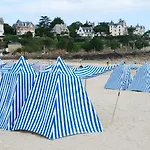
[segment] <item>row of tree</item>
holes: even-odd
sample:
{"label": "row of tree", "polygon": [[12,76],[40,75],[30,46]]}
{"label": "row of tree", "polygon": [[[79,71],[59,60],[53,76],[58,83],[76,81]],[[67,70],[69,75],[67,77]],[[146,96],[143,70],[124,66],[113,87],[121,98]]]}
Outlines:
{"label": "row of tree", "polygon": [[68,51],[69,52],[75,52],[80,50],[83,49],[87,51],[92,51],[90,50],[99,51],[106,49],[136,49],[140,49],[144,47],[149,45],[149,39],[148,34],[150,31],[146,32],[143,36],[134,35],[133,33],[135,29],[135,28],[132,27],[128,28],[128,35],[114,37],[110,35],[108,23],[101,23],[94,27],[93,29],[95,33],[100,32],[104,32],[107,36],[96,37],[92,39],[88,38],[79,37],[79,35],[77,35],[76,30],[81,26],[93,26],[87,23],[84,24],[78,21],[77,22],[73,22],[68,28],[70,32],[70,36],[68,37],[63,37],[59,35],[55,36],[54,35],[51,31],[53,27],[57,24],[64,24],[64,22],[61,18],[57,17],[55,18],[51,21],[49,17],[47,16],[42,16],[39,20],[39,22],[36,26],[36,36],[34,37],[33,38],[31,32],[27,32],[25,35],[21,36],[17,36],[13,27],[8,24],[4,24],[5,37],[4,38],[5,45],[7,48],[8,43],[13,42],[18,42],[22,44],[24,48],[17,50],[20,51],[24,51],[31,52],[47,50],[58,49],[64,49]]}

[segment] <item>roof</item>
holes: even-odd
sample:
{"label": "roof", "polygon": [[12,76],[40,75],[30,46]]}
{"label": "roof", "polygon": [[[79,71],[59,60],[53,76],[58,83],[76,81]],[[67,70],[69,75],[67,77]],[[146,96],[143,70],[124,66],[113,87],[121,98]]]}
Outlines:
{"label": "roof", "polygon": [[118,23],[114,23],[112,20],[109,24],[109,25],[118,26],[119,25],[124,26],[122,25],[126,22],[125,21],[121,19],[120,18]]}
{"label": "roof", "polygon": [[52,32],[58,33],[56,34],[61,34],[62,30],[63,31],[67,32],[65,31],[69,32],[69,31],[66,25],[64,24],[57,24],[53,27]]}
{"label": "roof", "polygon": [[19,20],[18,19],[15,25],[16,26],[34,26],[34,24],[33,23],[28,21],[24,22],[23,22]]}

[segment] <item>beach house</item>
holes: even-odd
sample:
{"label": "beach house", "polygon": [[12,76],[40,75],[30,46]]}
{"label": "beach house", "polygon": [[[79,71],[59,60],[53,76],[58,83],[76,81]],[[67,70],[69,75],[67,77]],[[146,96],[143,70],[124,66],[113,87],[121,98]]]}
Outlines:
{"label": "beach house", "polygon": [[27,20],[27,22],[23,22],[19,20],[17,20],[17,22],[13,25],[16,31],[16,34],[19,35],[23,35],[28,32],[31,32],[34,38],[35,34],[35,27],[33,23],[32,22],[28,22]]}
{"label": "beach house", "polygon": [[67,26],[65,25],[67,24],[56,24],[53,28],[51,32],[55,34],[54,35],[68,36],[69,36],[69,30]]}
{"label": "beach house", "polygon": [[138,23],[135,27],[135,31],[133,33],[137,35],[143,35],[145,32],[145,27],[144,26],[140,26]]}
{"label": "beach house", "polygon": [[84,26],[85,27],[80,26],[78,30],[76,30],[77,34],[82,37],[88,37],[93,38],[94,36],[94,31],[92,26],[86,26],[88,27]]}
{"label": "beach house", "polygon": [[128,33],[127,26],[125,20],[120,19],[118,23],[114,23],[112,20],[109,24],[109,31],[112,36],[114,36],[127,35]]}

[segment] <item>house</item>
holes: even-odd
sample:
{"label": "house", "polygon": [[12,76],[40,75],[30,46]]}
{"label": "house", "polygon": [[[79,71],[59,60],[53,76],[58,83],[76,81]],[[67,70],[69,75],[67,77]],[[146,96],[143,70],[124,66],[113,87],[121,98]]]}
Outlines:
{"label": "house", "polygon": [[109,31],[112,36],[127,35],[128,33],[126,22],[124,20],[120,19],[118,23],[114,23],[112,20],[109,24]]}
{"label": "house", "polygon": [[65,25],[67,24],[56,24],[53,28],[51,32],[55,34],[54,35],[68,36],[69,36],[69,30],[67,26]]}
{"label": "house", "polygon": [[94,36],[94,32],[93,27],[89,26],[85,27],[80,26],[78,30],[76,31],[79,36],[84,37],[88,37],[93,38]]}
{"label": "house", "polygon": [[23,35],[28,32],[31,32],[34,38],[35,34],[35,27],[33,23],[31,22],[23,22],[19,20],[14,24],[14,25],[16,32],[17,35]]}
{"label": "house", "polygon": [[3,18],[0,18],[0,40],[3,39],[4,35],[4,22]]}
{"label": "house", "polygon": [[145,32],[145,27],[144,26],[140,26],[138,23],[135,27],[135,31],[133,33],[137,35],[143,35]]}

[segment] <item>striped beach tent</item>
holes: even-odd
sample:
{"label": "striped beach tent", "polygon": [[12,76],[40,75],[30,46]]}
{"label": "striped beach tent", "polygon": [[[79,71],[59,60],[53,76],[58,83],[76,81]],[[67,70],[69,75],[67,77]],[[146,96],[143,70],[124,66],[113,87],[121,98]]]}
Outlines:
{"label": "striped beach tent", "polygon": [[134,77],[133,78],[133,79],[129,87],[128,86],[128,90],[139,91],[146,92],[150,92],[150,67],[148,63],[144,63],[137,71]]}
{"label": "striped beach tent", "polygon": [[74,74],[71,69],[67,67],[60,57],[57,60],[57,61],[52,70],[48,71],[40,72],[38,75],[37,79],[25,105],[23,107],[20,115],[17,119],[13,130],[25,130],[37,133],[50,139],[56,139],[67,136],[71,135],[84,133],[101,132],[103,131],[101,123],[99,117],[98,117],[94,108],[82,84],[81,79]]}
{"label": "striped beach tent", "polygon": [[30,91],[33,86],[34,81],[36,77],[36,74],[33,69],[26,61],[22,56],[18,61],[12,68],[11,70],[5,73],[4,74],[1,81],[0,86],[0,128],[2,128],[6,130],[12,130],[15,121],[18,116],[19,116],[21,109],[25,102],[28,96]]}
{"label": "striped beach tent", "polygon": [[55,65],[52,64],[50,65],[43,70],[47,71],[50,71],[53,67]]}
{"label": "striped beach tent", "polygon": [[74,68],[72,69],[75,74],[82,79],[86,79],[98,76],[101,74],[105,73],[105,72],[113,70],[117,65],[107,66],[102,67],[96,66],[87,65],[85,66],[84,66],[80,68]]}
{"label": "striped beach tent", "polygon": [[130,69],[129,67],[123,66],[125,65],[121,63],[121,64],[114,69],[109,78],[107,82],[104,87],[106,89],[121,90],[126,90],[130,84],[132,80],[131,78],[131,74]]}

